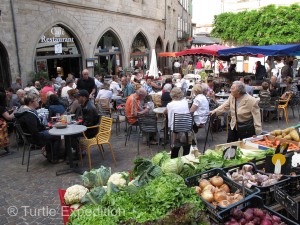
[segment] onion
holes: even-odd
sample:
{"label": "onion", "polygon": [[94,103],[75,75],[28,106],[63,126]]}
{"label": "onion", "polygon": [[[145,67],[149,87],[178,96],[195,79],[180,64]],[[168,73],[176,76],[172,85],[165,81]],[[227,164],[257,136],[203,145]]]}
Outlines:
{"label": "onion", "polygon": [[222,190],[218,190],[220,191],[215,191],[214,196],[214,200],[217,202],[224,201],[222,200],[227,200],[227,196],[225,192]]}
{"label": "onion", "polygon": [[207,191],[209,191],[213,193],[215,191],[215,187],[212,185],[210,184],[204,187],[202,192]]}
{"label": "onion", "polygon": [[265,220],[264,218],[261,222],[261,225],[272,225],[272,222],[269,220],[265,218]]}
{"label": "onion", "polygon": [[210,179],[210,183],[215,186],[218,187],[222,186],[224,182],[222,177],[221,177],[217,175],[215,176]]}
{"label": "onion", "polygon": [[224,185],[223,183],[220,187],[220,189],[225,191],[226,193],[230,193],[230,189],[228,185],[224,183]]}
{"label": "onion", "polygon": [[218,203],[219,206],[224,208],[230,205],[230,202],[227,200],[223,200]]}
{"label": "onion", "polygon": [[208,202],[211,203],[212,202],[214,197],[212,192],[208,190],[204,191],[201,193],[202,198]]}
{"label": "onion", "polygon": [[204,189],[206,186],[212,184],[206,179],[202,179],[199,181],[199,185],[201,189]]}
{"label": "onion", "polygon": [[201,193],[201,188],[199,186],[195,186],[195,189],[196,193],[200,195]]}
{"label": "onion", "polygon": [[272,222],[275,222],[280,223],[281,222],[281,218],[275,215],[272,215]]}
{"label": "onion", "polygon": [[260,217],[262,220],[265,216],[265,213],[260,209],[259,208],[255,208],[253,214],[256,216]]}
{"label": "onion", "polygon": [[241,219],[243,217],[243,213],[240,208],[234,208],[232,211],[232,215],[237,219]]}

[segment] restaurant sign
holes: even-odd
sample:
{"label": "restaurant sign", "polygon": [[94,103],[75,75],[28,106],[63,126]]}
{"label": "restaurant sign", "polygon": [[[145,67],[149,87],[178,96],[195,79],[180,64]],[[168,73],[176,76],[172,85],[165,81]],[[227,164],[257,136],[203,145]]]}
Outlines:
{"label": "restaurant sign", "polygon": [[40,39],[40,43],[55,42],[74,42],[74,38],[69,35],[62,27],[54,26],[56,27],[53,27],[49,30],[43,35],[42,35]]}

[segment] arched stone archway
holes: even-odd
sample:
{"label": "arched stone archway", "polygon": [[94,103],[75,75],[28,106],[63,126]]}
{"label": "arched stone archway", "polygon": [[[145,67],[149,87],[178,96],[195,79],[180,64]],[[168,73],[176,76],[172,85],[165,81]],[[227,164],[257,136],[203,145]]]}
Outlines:
{"label": "arched stone archway", "polygon": [[4,89],[11,86],[11,74],[9,60],[8,54],[6,49],[4,45],[0,42],[0,89]]}
{"label": "arched stone archway", "polygon": [[71,73],[76,77],[80,77],[80,74],[82,70],[82,61],[81,46],[79,46],[79,42],[77,37],[72,33],[70,29],[62,24],[55,24],[45,31],[41,36],[39,41],[37,45],[36,44],[35,59],[36,71],[38,76],[44,76],[47,74],[49,79],[57,77],[59,74],[64,79],[66,79],[68,74]]}
{"label": "arched stone archway", "polygon": [[[171,59],[173,58],[169,57],[163,57],[164,59],[164,64],[165,68],[164,66],[164,72],[162,73],[166,74],[170,74],[170,70],[169,70],[171,63]],[[170,47],[169,40],[166,45],[166,52],[170,52]]]}
{"label": "arched stone archway", "polygon": [[124,68],[123,67],[123,60],[122,56],[123,54],[123,50],[121,42],[119,38],[114,31],[110,30],[107,30],[101,37],[97,45],[98,52],[95,53],[95,55],[98,59],[98,68],[96,69],[99,69],[98,73],[111,74],[118,74],[120,67]]}
{"label": "arched stone archway", "polygon": [[[159,36],[156,41],[155,48],[156,55],[157,54],[161,52],[163,52],[163,43],[161,38]],[[158,63],[157,61],[157,65],[160,71],[163,71],[164,67],[164,61],[163,57],[157,57]]]}
{"label": "arched stone archway", "polygon": [[169,42],[167,42],[166,48],[166,52],[167,52],[171,51],[169,50],[170,46],[169,47]]}
{"label": "arched stone archway", "polygon": [[141,69],[145,72],[145,70],[149,67],[150,63],[149,56],[149,44],[145,35],[141,32],[139,32],[135,37],[133,41],[131,46],[130,61],[130,67],[137,67]]}

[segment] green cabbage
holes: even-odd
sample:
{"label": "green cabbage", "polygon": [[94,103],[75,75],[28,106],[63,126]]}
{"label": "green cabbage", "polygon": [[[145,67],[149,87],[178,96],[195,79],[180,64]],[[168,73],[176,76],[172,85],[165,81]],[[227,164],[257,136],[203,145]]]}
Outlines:
{"label": "green cabbage", "polygon": [[162,171],[165,173],[169,173],[180,174],[183,168],[184,163],[182,161],[180,158],[175,158],[173,159],[169,159],[165,161],[164,162],[162,165]]}
{"label": "green cabbage", "polygon": [[185,179],[185,178],[195,175],[195,167],[189,163],[184,163],[183,168],[179,175]]}
{"label": "green cabbage", "polygon": [[109,178],[111,175],[111,168],[107,168],[103,166],[101,166],[101,167],[97,169],[93,169],[89,172],[85,171],[83,175],[81,176],[82,180],[84,186],[89,188],[101,186],[106,186]]}
{"label": "green cabbage", "polygon": [[161,166],[165,160],[166,161],[168,159],[170,159],[170,155],[168,155],[168,153],[164,151],[162,152],[161,152],[155,155],[152,159],[152,163],[155,165]]}
{"label": "green cabbage", "polygon": [[106,193],[106,191],[104,187],[95,187],[89,192],[81,199],[81,203],[86,204],[96,204],[94,205],[100,204],[101,200]]}

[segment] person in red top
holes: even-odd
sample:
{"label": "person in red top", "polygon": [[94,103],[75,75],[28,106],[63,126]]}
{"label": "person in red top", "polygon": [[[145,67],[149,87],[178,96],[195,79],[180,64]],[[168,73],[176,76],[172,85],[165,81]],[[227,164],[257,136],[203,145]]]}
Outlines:
{"label": "person in red top", "polygon": [[41,95],[46,95],[49,91],[55,93],[55,92],[52,86],[52,82],[51,81],[47,81],[49,82],[46,82],[45,86],[41,89]]}
{"label": "person in red top", "polygon": [[136,92],[136,93],[130,95],[127,100],[125,106],[126,115],[128,120],[128,123],[131,124],[136,124],[137,122],[137,115],[141,113],[138,112],[141,112],[143,107],[142,106],[143,101],[147,95],[147,91],[143,88],[139,88]]}

